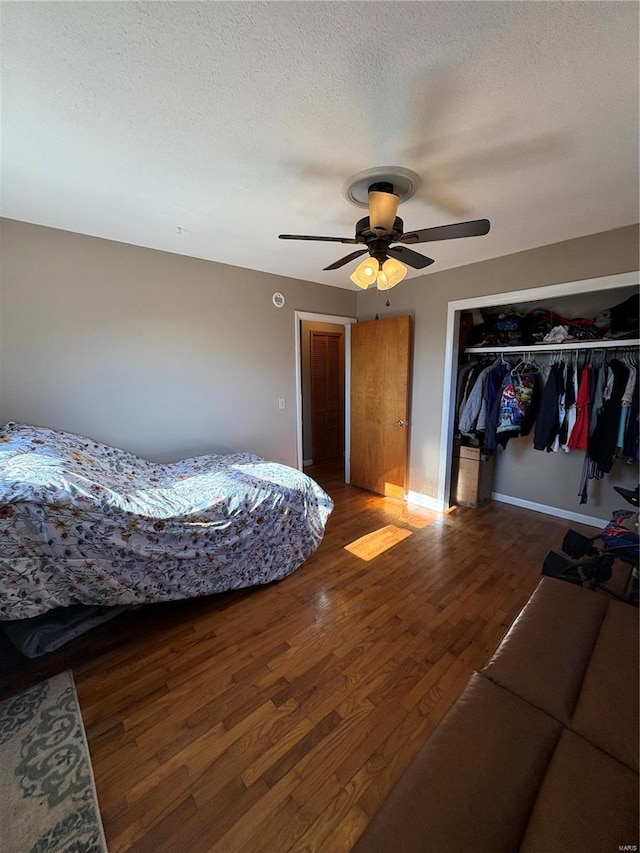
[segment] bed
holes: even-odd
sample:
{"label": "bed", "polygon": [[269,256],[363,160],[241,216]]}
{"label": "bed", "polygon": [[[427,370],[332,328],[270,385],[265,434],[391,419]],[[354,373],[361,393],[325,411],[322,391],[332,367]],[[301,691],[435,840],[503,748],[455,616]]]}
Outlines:
{"label": "bed", "polygon": [[10,422],[0,430],[0,621],[34,617],[51,609],[71,605],[129,605],[194,597],[279,580],[294,572],[319,546],[334,503],[318,484],[300,471],[251,454],[205,455],[164,466],[75,434]]}

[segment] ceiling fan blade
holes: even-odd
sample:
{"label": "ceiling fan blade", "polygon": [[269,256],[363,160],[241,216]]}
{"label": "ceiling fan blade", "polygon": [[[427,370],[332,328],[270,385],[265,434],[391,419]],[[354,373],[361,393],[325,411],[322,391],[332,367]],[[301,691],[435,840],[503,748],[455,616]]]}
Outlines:
{"label": "ceiling fan blade", "polygon": [[399,242],[412,244],[426,242],[439,241],[449,239],[486,235],[490,229],[490,221],[485,219],[471,221],[435,227],[404,233]]}
{"label": "ceiling fan blade", "polygon": [[320,241],[327,242],[336,242],[346,244],[358,244],[364,241],[353,238],[342,238],[318,236],[300,235],[280,234],[278,239],[293,240]]}
{"label": "ceiling fan blade", "polygon": [[368,252],[368,249],[360,249],[362,250],[357,250],[324,268],[324,270],[331,270],[339,268],[358,257]]}
{"label": "ceiling fan blade", "polygon": [[416,269],[422,269],[434,263],[433,259],[402,246],[393,246],[386,251],[388,255]]}

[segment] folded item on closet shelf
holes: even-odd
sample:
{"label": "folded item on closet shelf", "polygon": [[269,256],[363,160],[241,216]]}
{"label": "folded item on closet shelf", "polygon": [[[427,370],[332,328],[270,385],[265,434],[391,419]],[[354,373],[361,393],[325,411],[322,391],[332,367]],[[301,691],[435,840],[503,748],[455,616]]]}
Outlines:
{"label": "folded item on closet shelf", "polygon": [[611,324],[611,313],[610,309],[604,309],[597,314],[594,320],[594,326],[598,329],[601,334],[604,334],[609,328]]}
{"label": "folded item on closet shelf", "polygon": [[488,316],[482,325],[473,327],[473,342],[483,346],[516,346],[526,341],[526,316],[512,309],[508,309],[498,315]]}
{"label": "folded item on closet shelf", "polygon": [[568,327],[569,333],[572,340],[581,341],[592,341],[602,339],[602,331],[591,324],[580,325],[572,321]]}
{"label": "folded item on closet shelf", "polygon": [[569,333],[568,326],[563,325],[559,325],[552,328],[550,332],[544,336],[543,341],[545,343],[561,343],[571,337]]}
{"label": "folded item on closet shelf", "polygon": [[637,292],[626,300],[614,306],[610,309],[611,321],[609,336],[614,338],[629,337],[637,335],[640,327],[639,316],[639,309],[640,295]]}

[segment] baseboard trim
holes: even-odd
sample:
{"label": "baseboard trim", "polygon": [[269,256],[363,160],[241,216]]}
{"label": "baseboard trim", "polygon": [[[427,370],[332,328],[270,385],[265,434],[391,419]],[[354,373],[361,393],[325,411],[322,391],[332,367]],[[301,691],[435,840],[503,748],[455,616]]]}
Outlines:
{"label": "baseboard trim", "polygon": [[409,491],[406,496],[406,501],[437,512],[444,512],[448,507],[445,506],[443,501],[437,499],[414,491]]}
{"label": "baseboard trim", "polygon": [[594,527],[599,528],[605,527],[609,520],[607,520],[546,505],[494,492],[491,492],[491,498],[496,501],[539,512]]}

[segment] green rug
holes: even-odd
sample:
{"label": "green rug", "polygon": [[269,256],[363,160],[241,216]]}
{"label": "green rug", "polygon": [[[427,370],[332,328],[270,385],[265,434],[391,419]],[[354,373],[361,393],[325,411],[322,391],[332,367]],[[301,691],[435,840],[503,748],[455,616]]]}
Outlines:
{"label": "green rug", "polygon": [[0,851],[7,853],[107,853],[99,811],[85,733],[72,674],[68,670],[0,704]]}

